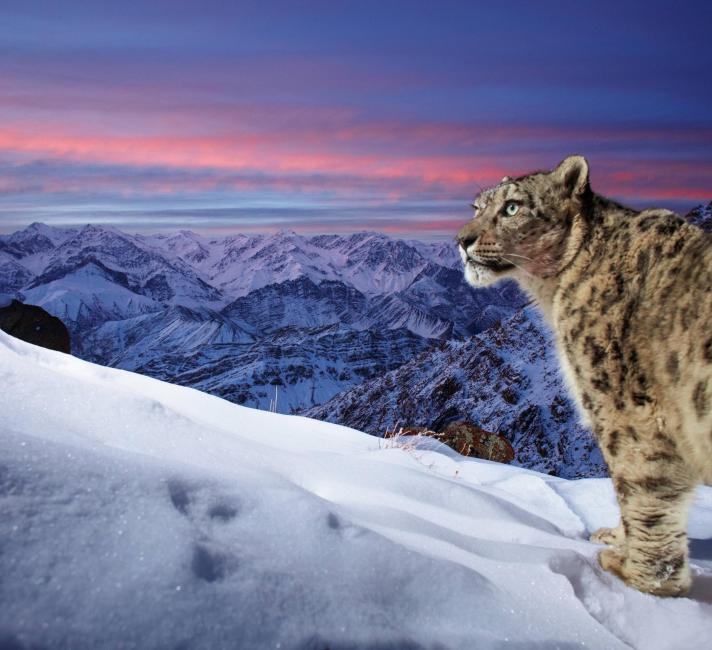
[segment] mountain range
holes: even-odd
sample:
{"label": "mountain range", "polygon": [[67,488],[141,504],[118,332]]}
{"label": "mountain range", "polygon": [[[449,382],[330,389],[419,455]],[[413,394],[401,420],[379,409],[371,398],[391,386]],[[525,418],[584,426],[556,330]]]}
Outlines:
{"label": "mountain range", "polygon": [[371,232],[304,237],[288,230],[269,235],[236,235],[210,239],[185,230],[171,235],[132,235],[111,227],[91,225],[76,229],[61,229],[35,223],[21,231],[0,237],[0,291],[42,307],[65,322],[71,333],[74,353],[84,359],[204,390],[248,406],[267,409],[274,401],[281,412],[298,412],[321,403],[343,391],[399,366],[442,340],[461,340],[484,330],[513,313],[525,300],[513,285],[475,293],[464,284],[454,243],[407,242]]}
{"label": "mountain range", "polygon": [[[71,333],[73,352],[81,358],[198,389],[246,406],[301,414],[346,425],[378,435],[407,426],[441,427],[462,418],[507,436],[516,451],[515,464],[568,478],[605,475],[604,463],[589,431],[580,424],[557,367],[548,330],[513,283],[475,291],[464,283],[454,242],[432,243],[399,240],[374,232],[306,237],[287,230],[269,235],[202,236],[185,230],[174,234],[131,235],[112,227],[91,225],[67,230],[35,223],[21,231],[0,237],[0,292],[42,307],[65,322]],[[693,210],[686,218],[703,227],[712,229],[712,203]]]}

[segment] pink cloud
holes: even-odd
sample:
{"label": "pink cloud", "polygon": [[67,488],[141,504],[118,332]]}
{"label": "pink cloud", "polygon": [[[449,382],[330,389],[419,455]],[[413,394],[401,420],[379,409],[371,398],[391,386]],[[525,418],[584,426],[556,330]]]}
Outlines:
{"label": "pink cloud", "polygon": [[[126,186],[122,175],[98,174],[85,178],[37,179],[43,191],[79,192],[90,188],[131,194],[154,193],[209,192],[217,188],[239,190],[269,187],[277,191],[304,193],[324,191],[364,197],[373,193],[392,202],[406,199],[415,192],[426,193],[433,199],[471,198],[479,188],[498,181],[502,176],[523,173],[542,166],[548,167],[570,152],[570,145],[560,144],[558,154],[541,150],[541,142],[566,142],[568,138],[599,140],[634,142],[639,139],[664,137],[662,132],[652,129],[624,130],[541,126],[465,125],[429,122],[415,123],[369,122],[355,123],[354,112],[324,109],[322,114],[332,128],[315,129],[310,116],[274,108],[265,120],[274,127],[260,129],[253,110],[242,109],[235,114],[243,117],[228,128],[219,119],[210,133],[196,134],[197,126],[185,115],[171,118],[171,134],[125,134],[112,123],[87,125],[15,119],[0,128],[0,153],[7,159],[17,161],[48,159],[87,165],[172,169],[181,174],[131,179],[135,186]],[[613,153],[595,153],[591,157],[594,188],[611,196],[657,200],[674,199],[703,200],[712,194],[712,161],[619,158]],[[712,141],[712,131],[678,129],[666,134],[669,139]],[[499,142],[520,143],[509,153],[505,147],[488,150],[485,145]],[[461,145],[453,150],[448,148],[454,141]]]}

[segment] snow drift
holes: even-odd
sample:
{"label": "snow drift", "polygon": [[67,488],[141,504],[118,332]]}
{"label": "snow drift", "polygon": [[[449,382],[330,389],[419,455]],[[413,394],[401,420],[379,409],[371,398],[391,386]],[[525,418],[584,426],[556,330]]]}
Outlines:
{"label": "snow drift", "polygon": [[467,648],[705,648],[712,635],[712,488],[699,489],[690,522],[694,584],[690,599],[663,600],[633,591],[596,565],[597,547],[586,540],[591,529],[616,523],[617,509],[608,479],[567,481],[512,467],[459,457],[443,446],[412,450],[388,446],[371,436],[333,424],[251,410],[202,393],[31,346],[0,334],[0,648]]}

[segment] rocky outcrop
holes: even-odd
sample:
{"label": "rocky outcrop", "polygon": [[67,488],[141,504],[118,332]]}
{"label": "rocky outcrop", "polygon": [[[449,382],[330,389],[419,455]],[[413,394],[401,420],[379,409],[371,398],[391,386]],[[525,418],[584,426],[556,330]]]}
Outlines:
{"label": "rocky outcrop", "polygon": [[24,304],[15,299],[4,306],[0,303],[0,329],[13,336],[29,343],[49,349],[67,353],[71,352],[69,332],[60,319],[52,316],[43,309],[37,306]]}

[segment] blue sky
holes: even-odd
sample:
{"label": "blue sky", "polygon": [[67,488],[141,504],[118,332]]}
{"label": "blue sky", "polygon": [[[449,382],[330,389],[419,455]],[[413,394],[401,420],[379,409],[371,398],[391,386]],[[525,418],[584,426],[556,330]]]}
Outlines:
{"label": "blue sky", "polygon": [[661,205],[682,211],[712,197],[712,47],[709,36],[712,12],[708,3],[552,2],[145,2],[6,2],[0,8],[0,229],[9,232],[37,220],[59,225],[99,222],[134,230],[189,228],[202,231],[256,231],[287,227],[308,232],[334,232],[369,228],[407,235],[448,236],[469,216],[467,205],[479,188],[510,174],[551,167],[568,154],[581,153],[590,159],[594,189],[637,206]]}

